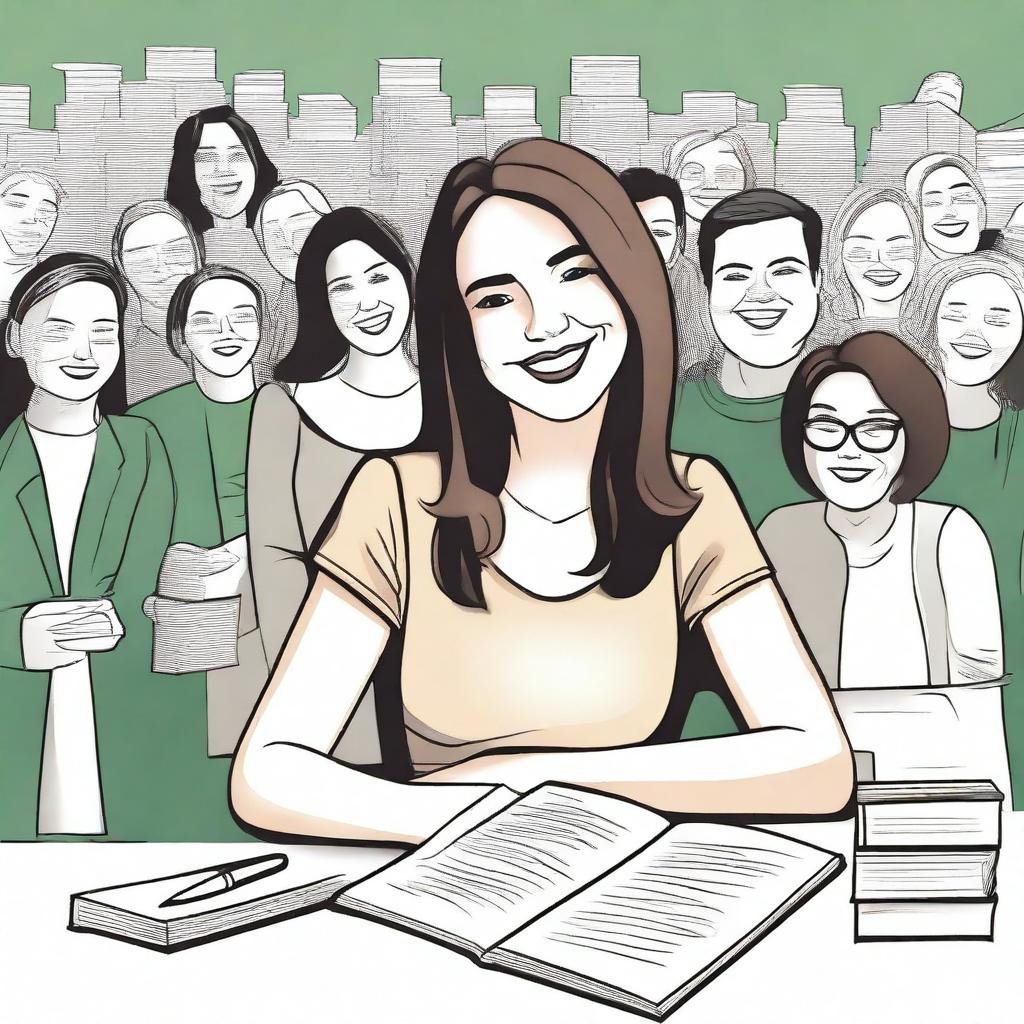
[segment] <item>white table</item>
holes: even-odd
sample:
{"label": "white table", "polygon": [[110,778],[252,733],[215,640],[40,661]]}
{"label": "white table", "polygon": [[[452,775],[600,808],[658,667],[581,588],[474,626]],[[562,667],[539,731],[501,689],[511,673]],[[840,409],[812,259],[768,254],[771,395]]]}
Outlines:
{"label": "white table", "polygon": [[[169,955],[96,936],[66,931],[70,893],[195,868],[263,852],[258,845],[144,844],[4,844],[0,846],[0,1020],[7,1024],[121,1024],[244,1024],[267,1021],[279,1024],[390,1022],[469,1024],[629,1021],[643,1018],[534,983],[480,967],[457,953],[384,926],[324,910]],[[850,868],[669,1018],[684,1024],[758,1022],[833,1024],[1000,1024],[1021,1019],[1024,982],[1024,813],[1005,815],[995,942],[853,943]],[[851,855],[852,821],[776,827],[778,831]],[[385,862],[399,851],[338,848],[337,857],[355,877]],[[289,847],[291,857],[304,856],[305,847]]]}

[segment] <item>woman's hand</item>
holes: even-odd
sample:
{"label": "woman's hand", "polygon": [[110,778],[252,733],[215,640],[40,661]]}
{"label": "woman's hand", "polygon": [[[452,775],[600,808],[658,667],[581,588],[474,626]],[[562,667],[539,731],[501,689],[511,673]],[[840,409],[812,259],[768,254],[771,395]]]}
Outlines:
{"label": "woman's hand", "polygon": [[42,602],[31,607],[23,616],[21,631],[23,662],[26,669],[36,671],[47,671],[73,664],[84,659],[88,651],[109,650],[116,646],[125,633],[111,601],[104,599],[82,601],[62,600]]}

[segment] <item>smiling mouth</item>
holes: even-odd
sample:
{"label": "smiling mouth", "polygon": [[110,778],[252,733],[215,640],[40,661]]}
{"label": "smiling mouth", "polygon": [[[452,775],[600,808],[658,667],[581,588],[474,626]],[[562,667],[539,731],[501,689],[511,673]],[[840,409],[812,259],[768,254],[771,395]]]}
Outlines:
{"label": "smiling mouth", "polygon": [[736,314],[750,326],[759,331],[767,331],[777,326],[787,311],[785,308],[772,307],[747,308],[734,310]]}
{"label": "smiling mouth", "polygon": [[225,344],[212,346],[212,351],[217,354],[226,357],[234,356],[242,350],[242,346],[234,343]]}
{"label": "smiling mouth", "polygon": [[224,196],[236,194],[240,190],[242,183],[240,179],[239,181],[220,183],[212,183],[210,187],[217,193]]}
{"label": "smiling mouth", "polygon": [[94,376],[98,371],[97,366],[89,367],[62,366],[59,368],[70,378],[76,380],[87,380]]}
{"label": "smiling mouth", "polygon": [[985,343],[977,342],[969,342],[959,341],[950,344],[950,346],[957,354],[966,359],[979,359],[991,354],[992,348]]}
{"label": "smiling mouth", "polygon": [[865,272],[863,277],[874,284],[883,287],[888,286],[896,282],[901,277],[900,273],[892,270],[886,270],[878,269]]}
{"label": "smiling mouth", "polygon": [[842,482],[853,483],[860,482],[865,479],[868,475],[874,471],[872,468],[835,467],[829,467],[829,471]]}
{"label": "smiling mouth", "polygon": [[382,333],[387,329],[394,311],[390,309],[383,312],[374,314],[359,321],[354,321],[354,325],[367,334],[374,335],[378,335]]}
{"label": "smiling mouth", "polygon": [[948,238],[956,238],[961,236],[966,230],[968,226],[968,221],[939,221],[933,227],[936,232]]}
{"label": "smiling mouth", "polygon": [[584,363],[591,344],[597,337],[596,333],[586,341],[565,346],[552,352],[537,353],[516,363],[537,380],[543,383],[559,383],[567,381],[578,374]]}

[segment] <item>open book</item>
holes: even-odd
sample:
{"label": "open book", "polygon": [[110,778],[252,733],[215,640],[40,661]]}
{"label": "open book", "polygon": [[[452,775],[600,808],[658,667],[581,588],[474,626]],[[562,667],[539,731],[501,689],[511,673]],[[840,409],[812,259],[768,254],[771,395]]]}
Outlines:
{"label": "open book", "polygon": [[406,929],[455,948],[491,965],[660,1019],[736,958],[845,867],[842,856],[756,828],[695,822],[673,826],[658,813],[625,800],[567,786],[544,785],[519,798],[510,796],[495,807],[495,793],[479,802],[414,851],[345,890],[334,901],[340,909]]}

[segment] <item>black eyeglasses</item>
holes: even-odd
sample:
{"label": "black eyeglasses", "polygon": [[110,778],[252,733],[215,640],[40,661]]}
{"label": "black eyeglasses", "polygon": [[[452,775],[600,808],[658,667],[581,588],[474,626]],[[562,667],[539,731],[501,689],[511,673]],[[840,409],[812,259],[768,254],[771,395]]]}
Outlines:
{"label": "black eyeglasses", "polygon": [[903,425],[901,421],[880,419],[867,419],[852,425],[831,417],[821,416],[804,421],[804,436],[807,444],[819,451],[835,451],[841,448],[852,434],[856,445],[866,452],[881,453],[890,450],[893,446]]}

